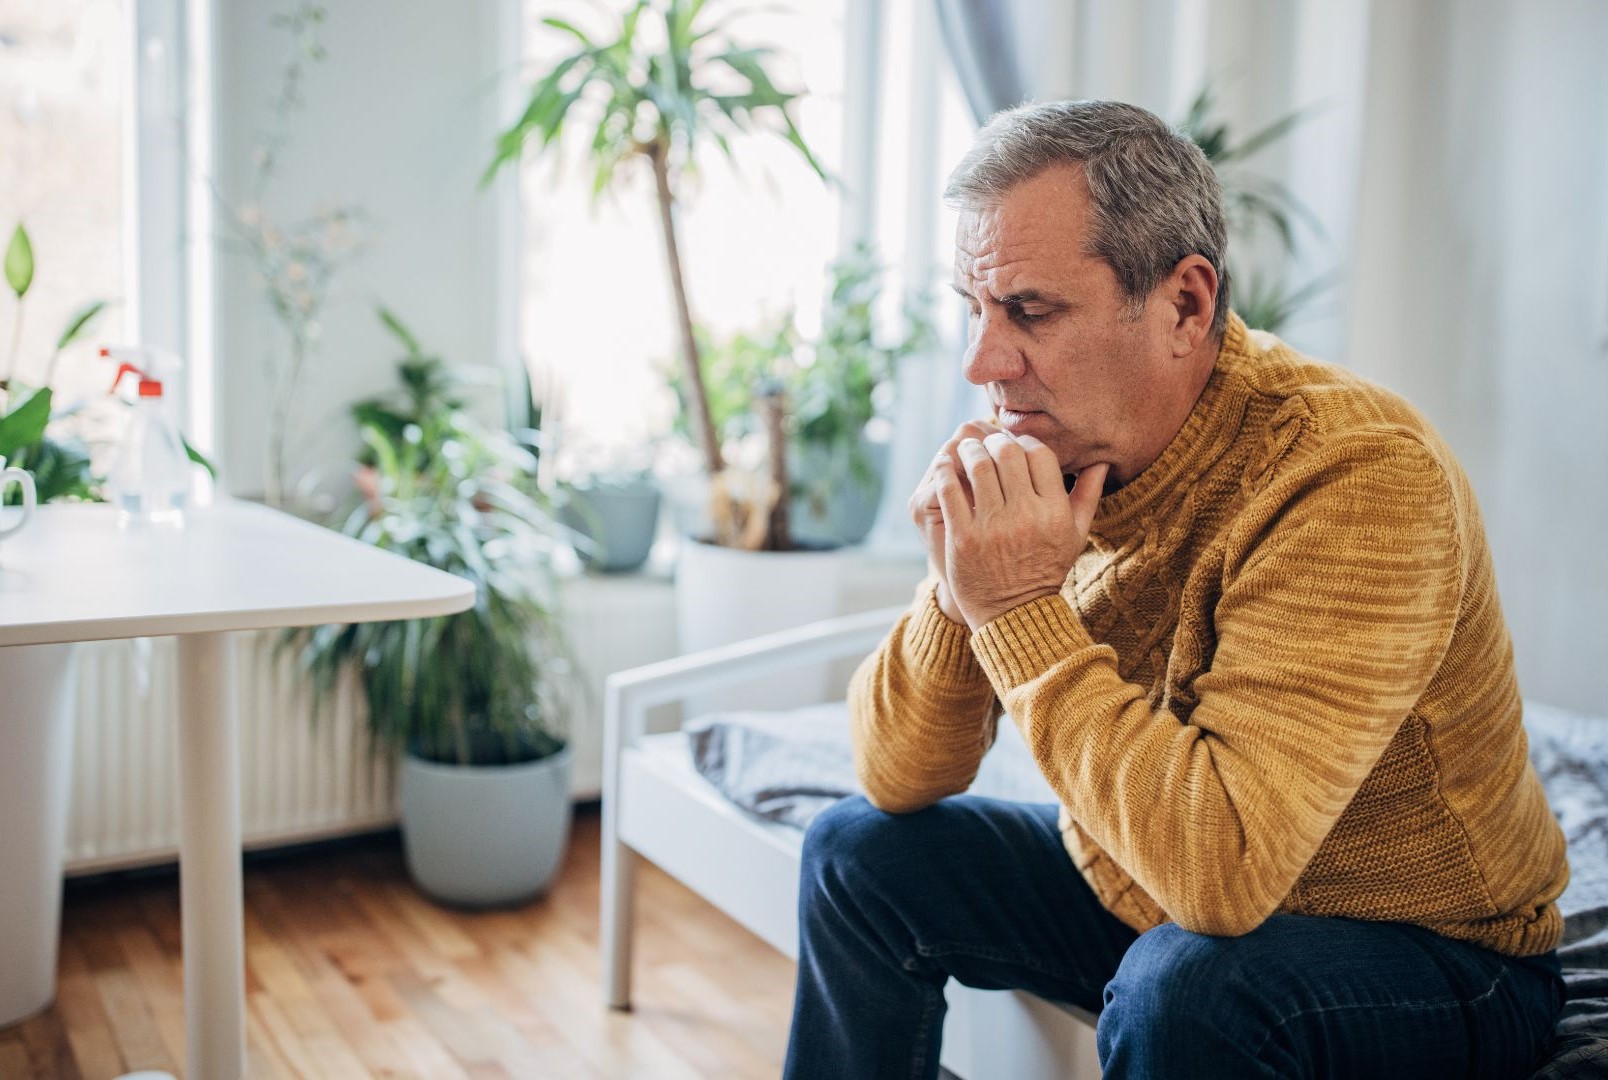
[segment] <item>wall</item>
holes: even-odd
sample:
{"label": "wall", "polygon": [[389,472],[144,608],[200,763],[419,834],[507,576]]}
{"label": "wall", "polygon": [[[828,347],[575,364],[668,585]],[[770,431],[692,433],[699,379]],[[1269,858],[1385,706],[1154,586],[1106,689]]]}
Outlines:
{"label": "wall", "polygon": [[[390,386],[396,351],[372,313],[379,301],[398,312],[426,346],[457,364],[502,365],[511,371],[514,357],[509,246],[517,243],[504,185],[482,192],[477,187],[503,107],[517,47],[513,0],[341,0],[332,3],[321,35],[328,59],[310,67],[305,83],[306,108],[294,121],[291,140],[264,204],[272,216],[289,221],[309,215],[320,205],[358,204],[372,217],[372,246],[338,277],[323,328],[322,345],[302,384],[301,409],[292,430],[291,477],[313,470],[332,488],[343,486],[357,436],[344,414],[347,403]],[[261,494],[267,409],[266,354],[285,345],[248,261],[221,237],[216,256],[216,352],[218,443],[227,488],[234,494]],[[214,177],[223,204],[242,204],[287,53],[288,36],[269,28],[269,17],[292,6],[282,0],[239,0],[213,7]]]}

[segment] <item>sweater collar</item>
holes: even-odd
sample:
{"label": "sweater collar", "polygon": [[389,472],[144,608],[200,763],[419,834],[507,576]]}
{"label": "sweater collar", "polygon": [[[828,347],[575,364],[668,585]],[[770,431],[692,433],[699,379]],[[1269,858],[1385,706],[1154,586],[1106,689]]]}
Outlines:
{"label": "sweater collar", "polygon": [[1136,523],[1143,521],[1168,492],[1193,481],[1222,453],[1238,434],[1248,396],[1246,380],[1235,376],[1250,361],[1253,350],[1246,325],[1238,315],[1230,311],[1214,370],[1183,425],[1159,456],[1126,486],[1100,500],[1091,531],[1109,539],[1127,535]]}

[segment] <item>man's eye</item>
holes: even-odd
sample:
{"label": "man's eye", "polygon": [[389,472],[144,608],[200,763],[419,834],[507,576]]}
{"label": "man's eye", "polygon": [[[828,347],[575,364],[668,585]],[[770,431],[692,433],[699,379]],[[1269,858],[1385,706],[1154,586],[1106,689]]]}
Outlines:
{"label": "man's eye", "polygon": [[1048,313],[1032,313],[1027,311],[1020,306],[1014,304],[1011,309],[1011,316],[1018,322],[1024,324],[1032,324],[1046,317]]}

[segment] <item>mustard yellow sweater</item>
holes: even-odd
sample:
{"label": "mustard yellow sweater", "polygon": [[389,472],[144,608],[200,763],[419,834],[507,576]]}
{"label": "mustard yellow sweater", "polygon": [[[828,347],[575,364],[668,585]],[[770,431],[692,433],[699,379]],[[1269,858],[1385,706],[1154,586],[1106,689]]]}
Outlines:
{"label": "mustard yellow sweater", "polygon": [[859,669],[850,690],[856,765],[869,800],[889,812],[910,812],[969,787],[1004,707],[1060,798],[1066,849],[1107,909],[1141,933],[1169,919],[1202,934],[1242,935],[1276,912],[1410,922],[1514,956],[1554,948],[1562,928],[1555,901],[1567,882],[1564,841],[1529,762],[1511,650],[1478,508],[1462,468],[1427,422],[1402,399],[1337,367],[1314,362],[1232,317],[1210,382],[1175,440],[1133,483],[1102,499],[1089,542],[1058,595],[1023,604],[972,633],[939,612],[930,581],[887,640]]}

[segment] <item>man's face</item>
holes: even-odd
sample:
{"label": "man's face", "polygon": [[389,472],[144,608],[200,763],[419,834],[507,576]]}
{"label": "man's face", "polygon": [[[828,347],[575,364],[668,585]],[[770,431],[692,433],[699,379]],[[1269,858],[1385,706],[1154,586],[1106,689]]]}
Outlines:
{"label": "man's face", "polygon": [[957,233],[954,287],[966,298],[971,311],[964,371],[969,382],[986,387],[1001,426],[1014,434],[1032,434],[1056,452],[1063,470],[1070,473],[1102,461],[1110,464],[1112,478],[1127,483],[1150,463],[1176,431],[1159,431],[1176,397],[1174,382],[1184,376],[1168,333],[1176,319],[1172,306],[1154,295],[1135,320],[1110,265],[1086,253],[1090,206],[1080,166],[1056,166],[1015,187],[996,206],[961,213]]}

